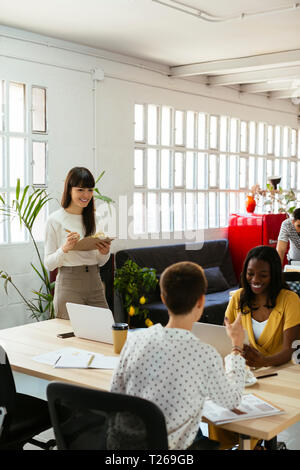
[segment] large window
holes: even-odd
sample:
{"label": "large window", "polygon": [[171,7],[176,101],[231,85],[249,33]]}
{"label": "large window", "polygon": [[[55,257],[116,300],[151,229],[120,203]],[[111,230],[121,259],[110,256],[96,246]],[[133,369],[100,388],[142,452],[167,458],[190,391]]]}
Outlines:
{"label": "large window", "polygon": [[[44,87],[9,81],[0,80],[0,193],[4,194],[7,202],[11,202],[15,196],[17,179],[20,178],[21,188],[30,183],[37,187],[47,187],[47,93]],[[0,243],[17,243],[27,241],[27,235],[21,227],[18,220],[6,218],[1,213],[0,228]],[[36,223],[35,234],[38,240],[42,238],[43,213]]]}
{"label": "large window", "polygon": [[[264,122],[244,121],[236,118],[175,109],[171,107],[146,104],[135,104],[135,118],[134,187],[134,234],[171,232],[221,227],[227,226],[229,213],[245,213],[245,199],[248,191],[255,183],[265,189],[269,176],[280,175],[282,189],[293,189],[300,199],[300,152],[299,131],[288,127],[268,125]],[[262,206],[258,210],[262,212],[268,210]]]}

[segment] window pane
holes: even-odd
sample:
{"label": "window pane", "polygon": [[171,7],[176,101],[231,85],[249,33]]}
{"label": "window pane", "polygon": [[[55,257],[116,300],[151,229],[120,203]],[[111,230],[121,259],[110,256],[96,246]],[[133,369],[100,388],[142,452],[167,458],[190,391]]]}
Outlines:
{"label": "window pane", "polygon": [[195,193],[187,192],[186,195],[186,225],[185,223],[186,230],[194,230],[196,227],[195,214],[196,216],[196,203],[195,199],[196,195]]}
{"label": "window pane", "polygon": [[213,154],[209,155],[209,186],[212,187],[217,187],[217,182],[218,178],[217,171],[217,156]]}
{"label": "window pane", "polygon": [[148,149],[147,160],[147,187],[152,189],[157,188],[157,182],[158,178],[157,169],[157,151],[154,149]]}
{"label": "window pane", "polygon": [[273,175],[274,175],[273,166],[273,161],[271,160],[267,160],[267,178],[268,178]]}
{"label": "window pane", "polygon": [[46,89],[38,87],[32,87],[32,132],[46,132],[47,128],[46,121]]}
{"label": "window pane", "polygon": [[187,142],[186,144],[188,148],[194,148],[195,144],[195,113],[190,111],[188,111],[187,114],[186,133],[187,138]]}
{"label": "window pane", "polygon": [[219,163],[220,168],[219,173],[219,185],[220,189],[226,189],[227,187],[227,156],[221,153]]}
{"label": "window pane", "polygon": [[148,108],[148,143],[154,145],[158,144],[158,134],[157,130],[158,126],[158,107],[153,105],[149,105]]}
{"label": "window pane", "polygon": [[137,186],[143,186],[144,184],[144,151],[140,149],[135,149],[134,158],[134,185]]}
{"label": "window pane", "polygon": [[226,151],[227,149],[228,136],[227,131],[227,126],[228,118],[225,116],[221,116],[220,121],[220,150],[222,151]]}
{"label": "window pane", "polygon": [[201,149],[206,149],[206,115],[202,113],[199,113],[198,116],[198,148]]}
{"label": "window pane", "polygon": [[3,177],[4,161],[4,148],[3,150],[4,141],[2,137],[0,135],[0,187],[3,187],[4,185]]}
{"label": "window pane", "polygon": [[296,147],[297,133],[295,129],[291,129],[291,155],[292,157],[296,156]]}
{"label": "window pane", "polygon": [[183,166],[184,164],[183,157],[183,153],[179,152],[175,152],[175,186],[178,187],[182,187],[184,184],[183,178],[184,178]]}
{"label": "window pane", "polygon": [[298,162],[297,165],[297,189],[300,188],[300,162]]}
{"label": "window pane", "polygon": [[144,141],[144,105],[138,104],[136,104],[134,108],[134,118],[135,122],[134,131],[135,141]]}
{"label": "window pane", "polygon": [[148,233],[155,233],[159,232],[159,213],[158,208],[159,210],[158,202],[157,198],[158,194],[149,192],[148,194],[147,213],[147,229]]}
{"label": "window pane", "polygon": [[171,208],[170,193],[161,193],[161,228],[162,232],[170,232],[171,230]]}
{"label": "window pane", "polygon": [[186,155],[186,188],[189,189],[194,189],[195,185],[195,156],[194,152],[187,152]]}
{"label": "window pane", "polygon": [[216,214],[217,214],[216,207],[216,193],[212,192],[209,192],[209,227],[213,228],[218,226],[217,225]]}
{"label": "window pane", "polygon": [[271,125],[268,126],[267,137],[267,153],[269,154],[273,154],[274,150],[273,149],[273,136],[274,138],[273,126]]}
{"label": "window pane", "polygon": [[256,149],[256,123],[252,121],[249,124],[249,152],[253,154],[255,153]]}
{"label": "window pane", "polygon": [[290,182],[290,186],[292,189],[296,189],[296,163],[294,162],[292,162],[290,163],[291,167]]}
{"label": "window pane", "polygon": [[257,161],[257,185],[258,183],[261,187],[265,187],[265,159],[263,158],[258,158]]}
{"label": "window pane", "polygon": [[281,174],[282,176],[281,181],[279,185],[285,190],[288,188],[288,161],[286,160],[282,160],[282,170]]}
{"label": "window pane", "polygon": [[174,194],[174,231],[182,231],[183,229],[183,193],[179,193],[177,192],[175,193]]}
{"label": "window pane", "polygon": [[275,156],[280,156],[281,154],[281,127],[279,126],[275,126],[275,152],[274,150]]}
{"label": "window pane", "polygon": [[241,121],[240,128],[240,151],[243,152],[247,152],[247,137],[248,133],[247,122],[243,121]]}
{"label": "window pane", "polygon": [[197,161],[198,165],[198,189],[205,189],[206,187],[206,170],[207,164],[206,166],[207,158],[207,154],[203,153],[198,153],[198,157]]}
{"label": "window pane", "polygon": [[24,177],[25,155],[25,139],[13,137],[9,139],[9,156],[10,178],[10,186],[15,187],[17,183],[17,179],[20,178],[21,186],[25,185],[24,184]]}
{"label": "window pane", "polygon": [[171,187],[171,152],[168,150],[162,150],[161,153],[161,188],[166,189],[172,188]]}
{"label": "window pane", "polygon": [[229,162],[229,168],[230,166],[229,175],[229,185],[230,189],[237,189],[237,173],[238,167],[237,156],[233,155],[230,155]]}
{"label": "window pane", "polygon": [[231,118],[230,121],[230,151],[232,152],[236,152],[238,151],[237,146],[237,140],[238,124],[238,120],[234,118]]}
{"label": "window pane", "polygon": [[281,163],[279,159],[275,159],[274,168],[274,174],[276,174],[272,176],[279,176],[277,177],[281,176]]}
{"label": "window pane", "polygon": [[25,85],[21,83],[10,83],[9,86],[9,130],[12,132],[24,132],[25,116]]}
{"label": "window pane", "polygon": [[245,204],[246,198],[246,194],[244,193],[239,193],[238,200],[239,198],[239,208],[238,210],[239,214],[246,214],[247,211],[246,210]]}
{"label": "window pane", "polygon": [[161,144],[163,145],[170,146],[171,144],[171,108],[163,106],[162,109],[162,120],[161,127],[162,125],[161,134]]}
{"label": "window pane", "polygon": [[260,155],[264,155],[265,151],[265,127],[264,123],[260,122],[258,125],[258,154]]}
{"label": "window pane", "polygon": [[184,135],[183,131],[184,127],[183,125],[184,121],[184,112],[182,111],[177,111],[179,110],[175,111],[175,145],[183,145],[184,143]]}
{"label": "window pane", "polygon": [[289,138],[289,129],[288,127],[284,127],[283,130],[283,146],[282,153],[283,151],[283,156],[286,157],[288,156]]}
{"label": "window pane", "polygon": [[239,163],[239,176],[240,176],[239,180],[239,184],[240,188],[246,188],[247,174],[247,162],[246,158],[240,158]]}
{"label": "window pane", "polygon": [[[23,224],[20,227],[20,223],[19,218],[15,217],[10,217],[9,221],[10,223],[10,238],[12,243],[20,243],[25,241],[25,230]],[[11,193],[10,196],[10,205],[12,205],[12,203],[16,196],[15,193]]]}
{"label": "window pane", "polygon": [[33,185],[46,185],[46,154],[47,144],[44,142],[38,142],[34,141],[32,145],[33,170],[33,177],[32,179]]}
{"label": "window pane", "polygon": [[256,178],[255,163],[255,159],[254,157],[250,157],[249,160],[249,187],[250,189],[253,185],[257,184]]}
{"label": "window pane", "polygon": [[216,149],[217,148],[218,138],[218,120],[217,116],[210,116],[210,127],[209,142],[210,148]]}
{"label": "window pane", "polygon": [[220,227],[226,227],[228,224],[228,220],[227,201],[227,194],[223,192],[222,191],[219,195],[219,203],[220,223]]}
{"label": "window pane", "polygon": [[134,229],[134,233],[136,234],[140,234],[145,232],[145,224],[144,226],[145,215],[144,208],[145,210],[144,203],[144,197],[143,193],[134,193],[133,198],[133,213]]}
{"label": "window pane", "polygon": [[33,235],[36,241],[43,241],[44,239],[44,233],[47,216],[47,211],[45,205],[41,210],[36,219],[35,220],[33,227]]}
{"label": "window pane", "polygon": [[206,201],[205,194],[203,193],[198,193],[198,218],[197,216],[198,222],[198,229],[202,229],[206,228]]}
{"label": "window pane", "polygon": [[229,212],[230,214],[235,213],[237,212],[236,195],[236,193],[229,193]]}
{"label": "window pane", "polygon": [[0,80],[0,131],[3,131],[4,129],[4,81],[2,80]]}

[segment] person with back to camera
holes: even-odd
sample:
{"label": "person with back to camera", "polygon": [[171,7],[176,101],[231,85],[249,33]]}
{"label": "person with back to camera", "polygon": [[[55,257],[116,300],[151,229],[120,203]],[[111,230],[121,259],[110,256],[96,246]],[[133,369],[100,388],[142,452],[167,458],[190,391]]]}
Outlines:
{"label": "person with back to camera", "polygon": [[[178,449],[197,448],[197,435],[205,398],[208,397],[221,406],[233,408],[239,405],[244,388],[245,376],[245,360],[241,355],[244,337],[240,316],[232,323],[227,322],[226,327],[228,335],[232,342],[232,353],[225,358],[225,371],[222,358],[212,346],[201,342],[191,332],[193,323],[201,317],[204,307],[207,282],[202,268],[193,262],[179,262],[167,268],[160,277],[161,297],[168,309],[169,321],[166,327],[157,324],[144,331],[138,331],[129,336],[121,352],[119,364],[114,373],[111,385],[111,391],[140,397],[153,402],[161,408],[165,416],[168,435],[169,449]],[[124,429],[124,436],[128,430],[124,421],[115,422],[115,435]]]}
{"label": "person with back to camera", "polygon": [[249,251],[244,262],[241,278],[242,288],[233,294],[224,316],[232,323],[241,314],[243,327],[248,331],[250,346],[244,345],[244,356],[248,365],[253,367],[278,366],[290,361],[293,352],[292,345],[294,341],[300,337],[300,300],[297,294],[291,291],[283,279],[281,261],[277,251],[269,246],[257,246]]}
{"label": "person with back to camera", "polygon": [[88,169],[81,167],[75,167],[69,171],[66,178],[61,203],[61,208],[50,215],[46,223],[45,238],[45,248],[44,265],[51,271],[58,268],[58,273],[55,284],[54,301],[54,309],[58,318],[69,319],[65,303],[68,302],[108,308],[103,287],[98,268],[106,263],[110,255],[110,242],[100,240],[95,250],[83,251],[72,250],[80,238],[94,235],[99,221],[95,215],[93,192],[95,181],[93,176]]}

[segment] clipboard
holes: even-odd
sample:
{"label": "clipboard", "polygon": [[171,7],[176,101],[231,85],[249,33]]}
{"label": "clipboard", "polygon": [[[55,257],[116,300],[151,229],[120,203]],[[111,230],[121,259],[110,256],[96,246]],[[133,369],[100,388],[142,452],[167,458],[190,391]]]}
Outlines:
{"label": "clipboard", "polygon": [[116,238],[106,237],[85,237],[77,242],[75,246],[71,250],[78,251],[85,251],[96,250],[97,248],[96,246],[99,241],[105,241],[110,242],[114,240]]}

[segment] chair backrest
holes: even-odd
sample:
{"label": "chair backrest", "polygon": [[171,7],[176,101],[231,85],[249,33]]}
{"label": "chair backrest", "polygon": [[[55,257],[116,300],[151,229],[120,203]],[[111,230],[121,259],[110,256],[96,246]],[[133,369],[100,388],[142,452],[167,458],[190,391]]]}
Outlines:
{"label": "chair backrest", "polygon": [[123,450],[168,449],[167,431],[164,416],[161,410],[153,403],[138,397],[91,389],[63,383],[53,382],[47,386],[47,395],[50,414],[58,449],[63,450]]}
{"label": "chair backrest", "polygon": [[292,272],[286,271],[288,272],[283,272],[283,275],[284,279],[287,283],[290,289],[295,292],[300,296],[300,272],[296,272],[290,271]]}
{"label": "chair backrest", "polygon": [[16,400],[16,391],[15,384],[10,364],[6,353],[4,349],[0,345],[0,407],[5,408],[7,413],[3,426],[4,430],[8,423],[11,418],[13,412],[15,408]]}

